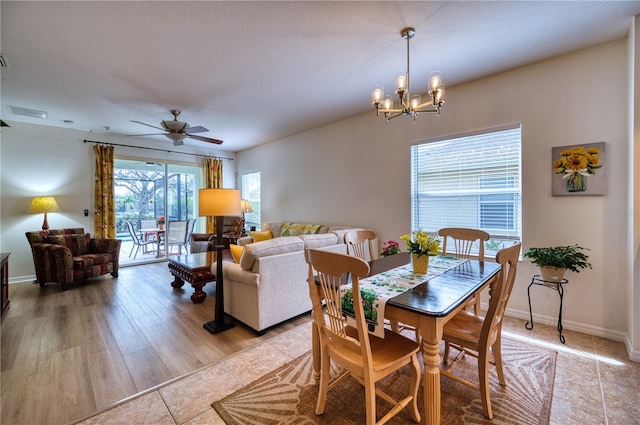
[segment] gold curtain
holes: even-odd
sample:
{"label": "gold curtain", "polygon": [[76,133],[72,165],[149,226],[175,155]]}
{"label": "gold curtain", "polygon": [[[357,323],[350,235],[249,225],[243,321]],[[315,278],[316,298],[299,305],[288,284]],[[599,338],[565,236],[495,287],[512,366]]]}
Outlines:
{"label": "gold curtain", "polygon": [[[205,188],[222,188],[222,160],[208,157],[206,157],[204,161],[205,175]],[[215,233],[215,217],[206,217],[206,233]]]}
{"label": "gold curtain", "polygon": [[116,238],[115,211],[114,176],[114,146],[110,146],[94,145],[95,163],[95,178],[94,201],[94,238]]}

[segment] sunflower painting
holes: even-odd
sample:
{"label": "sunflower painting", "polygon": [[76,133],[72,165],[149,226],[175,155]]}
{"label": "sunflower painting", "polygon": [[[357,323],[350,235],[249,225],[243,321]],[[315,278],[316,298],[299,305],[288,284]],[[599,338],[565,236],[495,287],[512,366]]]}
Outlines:
{"label": "sunflower painting", "polygon": [[552,196],[573,195],[604,195],[605,176],[605,142],[599,143],[557,147],[552,148]]}

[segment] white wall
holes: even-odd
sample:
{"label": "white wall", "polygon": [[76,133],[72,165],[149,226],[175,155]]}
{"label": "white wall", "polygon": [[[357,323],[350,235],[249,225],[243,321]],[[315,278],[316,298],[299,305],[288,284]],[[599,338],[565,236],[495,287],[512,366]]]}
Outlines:
{"label": "white wall", "polygon": [[[93,235],[93,190],[94,164],[93,143],[82,143],[84,139],[117,144],[136,145],[207,155],[235,158],[235,154],[209,149],[191,147],[186,145],[180,148],[173,148],[170,141],[159,138],[157,142],[77,131],[46,126],[33,125],[16,122],[8,122],[11,127],[2,127],[0,143],[0,252],[12,252],[9,261],[10,282],[33,280],[35,276],[31,252],[24,232],[41,229],[43,214],[31,215],[27,213],[32,197],[40,195],[54,195],[61,211],[47,215],[50,228],[82,227]],[[161,161],[165,160],[202,165],[203,158],[190,155],[171,154],[166,152],[136,149],[115,146],[115,155]],[[236,160],[223,162],[223,187],[235,187]],[[84,209],[89,209],[90,213],[86,218],[83,213]]]}
{"label": "white wall", "polygon": [[[408,118],[399,118],[387,124],[372,111],[239,153],[238,174],[259,170],[262,174],[262,221],[297,221],[364,226],[374,229],[383,240],[396,239],[410,230],[410,143],[424,139],[518,122],[522,123],[523,229],[523,248],[576,243],[588,248],[593,270],[567,274],[570,281],[565,290],[564,327],[624,340],[628,331],[627,315],[630,277],[625,262],[629,232],[626,214],[629,196],[627,189],[632,178],[628,170],[629,138],[627,40],[621,40],[447,89],[446,105],[441,117],[423,114],[413,126]],[[551,197],[551,147],[595,142],[607,141],[606,196]],[[526,261],[521,264],[510,304],[510,313],[528,318],[527,287],[535,269]],[[535,311],[546,324],[557,320],[558,293],[537,286],[531,291]],[[368,102],[368,93],[362,93],[363,102]]]}

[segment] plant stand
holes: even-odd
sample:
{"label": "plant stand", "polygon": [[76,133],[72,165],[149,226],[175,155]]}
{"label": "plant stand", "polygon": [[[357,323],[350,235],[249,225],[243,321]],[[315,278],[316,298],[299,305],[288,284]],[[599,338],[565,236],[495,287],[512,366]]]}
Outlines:
{"label": "plant stand", "polygon": [[560,302],[557,326],[559,334],[559,339],[561,343],[565,344],[565,339],[562,333],[563,329],[562,322],[563,296],[564,290],[563,285],[568,283],[568,279],[563,278],[558,282],[543,280],[540,275],[534,275],[527,289],[529,307],[530,317],[530,321],[526,322],[525,328],[529,330],[533,329],[533,320],[531,303],[530,290],[533,285],[544,286],[555,290],[559,293]]}

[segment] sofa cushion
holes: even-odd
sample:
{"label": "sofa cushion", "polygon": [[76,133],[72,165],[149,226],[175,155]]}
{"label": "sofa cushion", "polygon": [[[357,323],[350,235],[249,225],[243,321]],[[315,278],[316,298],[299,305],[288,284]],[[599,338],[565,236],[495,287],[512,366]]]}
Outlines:
{"label": "sofa cushion", "polygon": [[330,245],[334,245],[338,243],[338,238],[335,234],[331,233],[325,233],[323,234],[310,234],[300,235],[299,238],[303,240],[305,249],[311,248],[311,249],[324,247]]}
{"label": "sofa cushion", "polygon": [[244,248],[245,247],[234,244],[230,244],[229,246],[231,254],[235,262],[236,263],[240,263],[240,261],[242,254],[244,250]]}
{"label": "sofa cushion", "polygon": [[298,237],[280,237],[264,241],[252,243],[245,246],[243,254],[240,261],[240,266],[245,270],[251,270],[253,267],[256,259],[267,256],[282,254],[304,250],[304,241]]}
{"label": "sofa cushion", "polygon": [[106,264],[112,261],[112,256],[107,253],[98,253],[96,254],[87,254],[73,257],[73,268],[77,270],[82,270],[87,268]]}
{"label": "sofa cushion", "polygon": [[265,230],[267,231],[251,231],[251,238],[252,236],[254,242],[258,242],[268,240],[273,238],[272,232],[269,230]]}

